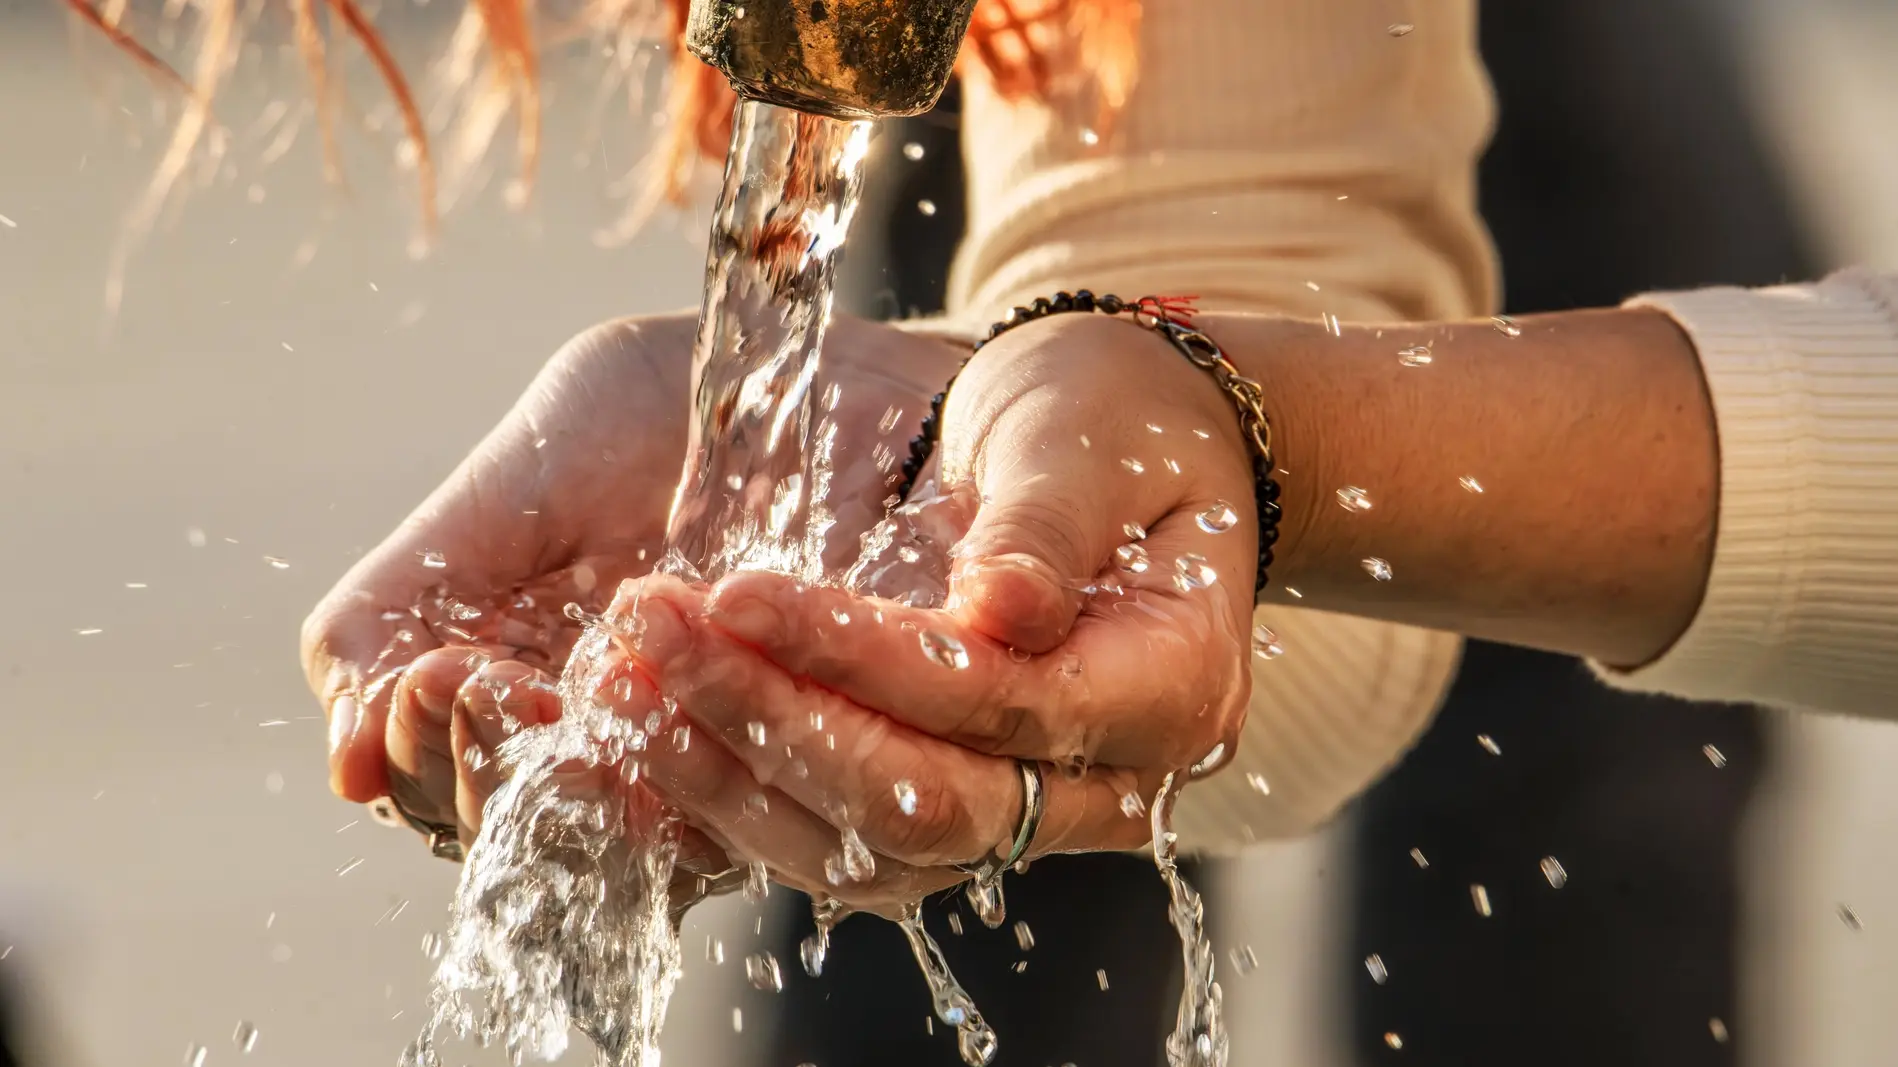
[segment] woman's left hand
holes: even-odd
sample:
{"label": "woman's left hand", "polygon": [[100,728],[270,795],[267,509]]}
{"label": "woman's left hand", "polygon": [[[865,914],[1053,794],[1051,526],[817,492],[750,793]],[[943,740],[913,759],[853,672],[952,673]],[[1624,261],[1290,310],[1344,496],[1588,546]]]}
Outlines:
{"label": "woman's left hand", "polygon": [[[1044,817],[1031,853],[1135,848],[1151,837],[1144,811],[1169,772],[1217,770],[1235,747],[1249,695],[1250,622],[1257,537],[1251,470],[1229,399],[1157,336],[1129,325],[1075,314],[1019,328],[987,346],[962,374],[945,415],[942,459],[948,485],[970,487],[982,502],[956,551],[946,609],[919,609],[758,572],[729,576],[708,592],[666,581],[635,590],[645,628],[636,650],[657,689],[671,699],[704,741],[648,751],[644,775],[711,837],[793,885],[866,908],[909,899],[968,877],[954,867],[1008,854],[1023,811],[1017,759],[1049,763]],[[880,857],[873,878],[853,878],[839,839],[850,828]]]}

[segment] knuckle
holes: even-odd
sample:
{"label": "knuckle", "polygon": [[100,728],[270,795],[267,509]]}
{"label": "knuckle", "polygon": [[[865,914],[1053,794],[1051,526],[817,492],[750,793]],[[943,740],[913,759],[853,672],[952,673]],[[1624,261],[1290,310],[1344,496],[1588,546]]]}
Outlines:
{"label": "knuckle", "polygon": [[885,852],[896,859],[916,866],[934,866],[969,860],[970,844],[971,822],[966,811],[937,780],[905,779],[913,782],[914,794],[913,810],[905,811],[891,793],[873,804],[872,816],[886,829]]}
{"label": "knuckle", "polygon": [[1012,499],[994,518],[990,526],[991,538],[1002,545],[1033,547],[1038,555],[1046,556],[1043,562],[1059,565],[1079,566],[1087,558],[1090,539],[1084,527],[1079,503],[1057,497],[1050,492]]}

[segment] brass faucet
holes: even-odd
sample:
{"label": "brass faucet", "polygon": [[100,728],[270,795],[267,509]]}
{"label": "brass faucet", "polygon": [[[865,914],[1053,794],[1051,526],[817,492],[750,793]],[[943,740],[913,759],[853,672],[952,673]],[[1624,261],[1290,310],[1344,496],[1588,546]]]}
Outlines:
{"label": "brass faucet", "polygon": [[858,119],[917,114],[932,108],[947,83],[977,0],[692,0],[684,41],[692,53],[725,74],[740,95],[807,112],[841,118]]}

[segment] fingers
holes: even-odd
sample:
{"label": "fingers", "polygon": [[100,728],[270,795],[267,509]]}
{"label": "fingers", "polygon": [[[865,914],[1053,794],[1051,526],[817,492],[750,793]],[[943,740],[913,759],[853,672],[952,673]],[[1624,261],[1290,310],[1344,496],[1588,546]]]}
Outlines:
{"label": "fingers", "polygon": [[437,648],[418,656],[385,686],[389,696],[369,695],[371,706],[384,705],[384,736],[376,746],[356,745],[357,750],[373,749],[387,758],[386,791],[409,813],[432,823],[454,825],[456,768],[450,731],[456,691],[467,677],[485,662],[485,657],[471,649]]}
{"label": "fingers", "polygon": [[[837,894],[835,844],[839,830],[851,827],[872,852],[917,868],[968,864],[1008,852],[1019,828],[1023,800],[1016,760],[984,756],[926,735],[818,687],[803,684],[752,649],[687,616],[694,606],[689,590],[650,590],[638,609],[646,640],[670,653],[664,662],[652,665],[661,688],[695,729],[687,744],[662,748],[648,755],[648,774],[669,796],[683,790],[678,780],[689,762],[707,776],[702,785],[682,791],[717,797],[721,788],[747,790],[724,795],[725,807],[762,822],[790,801],[824,825],[813,831],[830,852],[802,851],[806,867],[821,854],[828,893]],[[1145,789],[1130,772],[1096,768],[1050,784],[1048,813],[1036,838],[1036,852],[1130,847],[1145,839],[1144,823],[1127,824],[1120,797]],[[738,824],[721,832],[743,834],[753,823]]]}
{"label": "fingers", "polygon": [[1236,737],[1250,687],[1241,620],[1221,584],[1182,592],[1147,574],[1130,575],[1123,594],[1095,596],[1060,649],[1038,657],[1006,648],[948,613],[861,598],[829,588],[806,588],[779,576],[748,572],[721,580],[708,603],[707,624],[754,648],[793,675],[916,730],[980,752],[1065,763],[1095,763],[1167,770],[1190,766],[1218,743]]}
{"label": "fingers", "polygon": [[[954,872],[932,871],[853,849],[848,856],[841,831],[776,787],[760,782],[742,762],[706,731],[674,729],[648,747],[640,762],[640,780],[686,812],[687,819],[733,854],[765,864],[778,880],[815,895],[842,897],[859,906],[893,905],[953,884],[962,877]],[[620,716],[638,721],[663,706],[655,689],[643,683],[644,671],[635,674],[643,684],[621,685],[616,677],[599,694]],[[640,605],[641,616],[662,615],[648,601]]]}
{"label": "fingers", "polygon": [[502,742],[523,728],[555,722],[562,714],[554,678],[526,663],[504,660],[485,663],[467,674],[452,695],[452,760],[454,772],[451,805],[466,842],[481,828],[484,805],[501,783],[502,771],[496,754]]}
{"label": "fingers", "polygon": [[1013,762],[984,756],[933,738],[817,687],[806,686],[754,651],[712,628],[691,625],[667,595],[651,595],[640,607],[648,638],[663,628],[677,628],[665,644],[680,651],[658,668],[661,687],[701,735],[701,744],[719,744],[745,764],[753,779],[776,789],[836,827],[856,827],[873,851],[922,866],[976,862],[1013,835],[1012,814],[994,801],[1016,787]]}

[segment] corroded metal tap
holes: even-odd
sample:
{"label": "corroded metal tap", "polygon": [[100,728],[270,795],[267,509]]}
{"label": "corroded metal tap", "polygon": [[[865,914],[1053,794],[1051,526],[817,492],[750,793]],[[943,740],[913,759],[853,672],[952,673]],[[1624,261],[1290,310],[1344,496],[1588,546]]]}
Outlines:
{"label": "corroded metal tap", "polygon": [[726,75],[739,95],[807,112],[849,119],[907,115],[928,111],[945,88],[977,0],[692,0],[685,39],[691,52]]}

